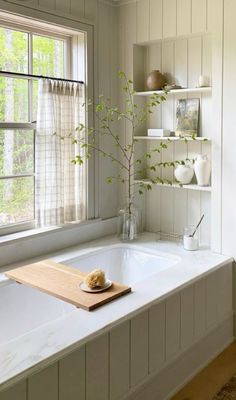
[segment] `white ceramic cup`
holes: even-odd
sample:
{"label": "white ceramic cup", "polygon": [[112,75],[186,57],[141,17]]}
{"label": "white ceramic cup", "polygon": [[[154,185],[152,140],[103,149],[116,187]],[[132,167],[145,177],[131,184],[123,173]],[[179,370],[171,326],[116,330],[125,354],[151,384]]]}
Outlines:
{"label": "white ceramic cup", "polygon": [[197,231],[194,236],[195,237],[189,236],[193,234],[195,227],[193,226],[189,226],[184,229],[183,242],[184,249],[188,251],[193,251],[198,250],[199,244],[198,240]]}
{"label": "white ceramic cup", "polygon": [[199,77],[199,82],[198,80],[199,87],[205,87],[209,86],[209,78],[207,76],[201,75]]}

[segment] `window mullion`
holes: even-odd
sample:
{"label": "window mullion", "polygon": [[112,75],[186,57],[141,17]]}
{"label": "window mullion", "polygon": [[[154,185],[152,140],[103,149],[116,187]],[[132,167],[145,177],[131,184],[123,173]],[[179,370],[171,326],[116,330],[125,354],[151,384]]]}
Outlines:
{"label": "window mullion", "polygon": [[[31,74],[32,74],[33,66],[33,49],[32,38],[32,34],[30,31],[28,34],[28,73]],[[29,79],[28,84],[29,98],[28,102],[29,112],[29,121],[32,122],[33,116],[33,80],[31,79]]]}

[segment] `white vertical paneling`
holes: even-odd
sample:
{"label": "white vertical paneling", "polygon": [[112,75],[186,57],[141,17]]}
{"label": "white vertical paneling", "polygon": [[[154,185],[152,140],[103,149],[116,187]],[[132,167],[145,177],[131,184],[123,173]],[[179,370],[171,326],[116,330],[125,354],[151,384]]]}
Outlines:
{"label": "white vertical paneling", "polygon": [[56,0],[39,0],[39,6],[46,9],[55,9],[56,5]]}
{"label": "white vertical paneling", "polygon": [[160,212],[161,208],[161,188],[157,186],[154,185],[151,191],[147,191],[146,196],[146,231],[151,232],[159,232],[161,228],[161,220],[160,222],[161,214]]}
{"label": "white vertical paneling", "polygon": [[176,0],[166,0],[164,1],[163,2],[163,38],[175,37],[176,35],[176,11],[177,13],[176,6]]}
{"label": "white vertical paneling", "polygon": [[136,41],[137,36],[138,24],[136,18],[136,7],[138,7],[135,3],[125,4],[125,22],[126,20],[125,27],[125,71],[128,76],[132,79],[133,77],[133,45]]}
{"label": "white vertical paneling", "polygon": [[68,13],[70,13],[70,2],[68,1],[60,0],[56,0],[56,10],[61,11]]}
{"label": "white vertical paneling", "polygon": [[130,337],[131,353],[131,388],[141,382],[141,380],[145,378],[148,374],[148,313],[149,312],[145,311],[134,317],[131,321],[131,333]]}
{"label": "white vertical paneling", "polygon": [[173,210],[174,196],[173,189],[170,187],[161,187],[161,210],[160,208],[161,219],[160,224],[161,232],[166,233],[173,233],[174,226],[174,208]]}
{"label": "white vertical paneling", "polygon": [[236,26],[235,19],[236,5],[235,1],[227,0],[224,3],[224,82],[223,80],[224,87],[223,108],[224,106],[223,129],[223,160],[222,183],[222,249],[225,254],[236,256],[236,249],[235,242],[236,232],[235,191],[234,181],[236,174],[236,160],[235,155],[236,137],[234,133],[236,124],[235,101],[236,82],[234,78],[235,77],[236,59],[236,53],[234,50],[234,44],[236,40]]}
{"label": "white vertical paneling", "polygon": [[[199,221],[201,213],[201,208],[200,210],[201,204],[201,192],[189,190],[188,193],[188,225],[195,225]],[[188,142],[188,158],[191,159],[195,159],[197,155],[197,154],[201,154],[201,145],[199,142],[193,141],[192,142]]]}
{"label": "white vertical paneling", "polygon": [[107,400],[109,397],[109,389],[108,378],[109,374],[108,369],[108,346],[109,348],[108,334],[104,334],[93,340],[86,345],[86,400]]}
{"label": "white vertical paneling", "polygon": [[[222,86],[223,63],[222,64],[223,54],[223,0],[208,0],[208,28],[211,33],[212,43],[212,110],[214,117],[212,120],[212,135],[214,135],[214,140],[212,144],[212,177],[213,189],[211,199],[211,210],[213,222],[211,231],[212,245],[212,250],[220,253],[222,250],[222,237],[225,237],[222,225],[222,216],[219,215],[219,210],[221,210],[224,216],[224,207],[222,209],[222,200],[225,195],[228,200],[233,199],[231,195],[232,186],[230,184],[228,192],[222,188],[222,114],[223,84]],[[231,59],[228,65],[227,57],[233,55],[226,45],[224,57],[224,68],[227,78],[224,84],[225,100],[233,98],[235,90],[232,84],[228,73],[232,66]],[[232,37],[232,31],[226,21],[228,39],[227,43],[231,43]],[[228,220],[229,224],[225,231],[228,232],[232,229],[232,214]],[[226,236],[226,246],[230,244],[230,239],[235,236]],[[229,121],[229,130],[234,125],[234,121]],[[234,249],[234,239],[228,249]],[[230,91],[232,90],[231,94],[227,92],[227,85],[229,85]],[[224,109],[224,121],[226,121],[226,109]],[[222,251],[227,255],[227,250],[225,247]],[[233,106],[231,116],[235,115]],[[229,202],[226,207],[230,212]],[[235,26],[235,21],[232,21],[233,29]],[[229,155],[226,155],[226,159],[230,160]],[[224,143],[226,139],[224,132]],[[230,250],[229,254],[233,254]],[[223,221],[226,221],[225,216]],[[221,197],[222,192],[223,196]]]}
{"label": "white vertical paneling", "polygon": [[169,83],[173,83],[175,79],[174,62],[174,42],[172,41],[164,41],[162,47],[162,73],[166,76],[168,84]]}
{"label": "white vertical paneling", "polygon": [[179,235],[183,235],[185,225],[186,227],[187,225],[187,213],[188,205],[187,201],[188,199],[187,194],[187,190],[181,189],[178,189],[174,190],[174,213],[173,211],[174,217],[174,224],[173,231],[174,233]]}
{"label": "white vertical paneling", "polygon": [[181,40],[177,40],[175,43],[175,58],[174,56],[175,64],[175,69],[174,67],[175,73],[175,80],[176,84],[180,85],[183,87],[187,87],[188,83],[188,53],[188,46],[186,38]]}
{"label": "white vertical paneling", "polygon": [[212,82],[211,78],[212,74],[212,43],[211,36],[209,35],[204,35],[202,39],[202,74],[205,76],[209,77],[209,84],[210,86]]}
{"label": "white vertical paneling", "polygon": [[188,347],[192,344],[194,337],[194,286],[192,285],[188,287],[181,291],[181,345],[181,349],[184,349]]}
{"label": "white vertical paneling", "polygon": [[86,0],[70,0],[71,8],[71,14],[74,15],[78,17],[82,17],[82,19],[85,15],[85,1],[88,1]]}
{"label": "white vertical paneling", "polygon": [[178,294],[173,295],[166,300],[166,358],[167,362],[173,357],[177,354],[180,348],[180,293],[176,293]]}
{"label": "white vertical paneling", "polygon": [[59,362],[59,400],[72,400],[76,399],[85,400],[85,347],[82,347],[61,360]]}
{"label": "white vertical paneling", "polygon": [[28,400],[26,390],[26,380],[24,380],[19,383],[4,391],[0,392],[0,399],[3,400]]}
{"label": "white vertical paneling", "polygon": [[149,26],[150,6],[150,1],[148,0],[137,0],[137,42],[145,42],[149,40]]}
{"label": "white vertical paneling", "polygon": [[[173,233],[174,217],[174,190],[170,187],[163,188],[161,190],[161,231],[165,233]],[[173,151],[174,146],[173,142],[168,143],[168,148],[162,150],[161,158],[162,162],[169,161],[173,161],[174,154]],[[174,168],[170,167],[162,168],[162,179],[167,180],[173,181],[173,169]],[[173,101],[169,99],[163,107],[163,111],[165,111],[169,101],[172,108],[172,120],[173,118]],[[167,127],[164,122],[165,120],[166,114],[163,114],[163,128]],[[173,128],[169,126],[169,130]]]}
{"label": "white vertical paneling", "polygon": [[191,226],[192,226],[196,225],[200,218],[200,211],[201,197],[200,192],[191,190],[189,190],[188,193],[188,225]]}
{"label": "white vertical paneling", "polygon": [[53,364],[55,365],[50,366],[35,374],[29,377],[28,382],[28,395],[27,400],[58,400],[58,364]]}
{"label": "white vertical paneling", "polygon": [[201,67],[202,69],[201,60],[202,49],[201,46],[201,37],[193,37],[188,40],[188,87],[194,87],[198,86],[198,81],[201,74]]}
{"label": "white vertical paneling", "polygon": [[189,35],[191,32],[191,0],[177,0],[177,35]]}
{"label": "white vertical paneling", "polygon": [[[113,35],[113,31],[115,27],[115,21],[113,21],[113,8],[109,5],[105,3],[99,2],[98,13],[99,24],[98,47],[98,52],[99,56],[98,61],[99,90],[99,94],[102,94],[108,98],[112,97],[114,102],[116,103],[115,95],[114,91],[111,95],[111,90],[112,72],[115,76],[115,71],[112,70],[112,60],[116,59],[117,48],[116,47],[116,43],[112,43]],[[116,203],[118,187],[117,184],[109,185],[106,184],[106,179],[109,175],[113,176],[117,174],[117,164],[112,162],[107,158],[100,158],[100,202],[101,206],[100,211],[100,215],[104,218],[108,218],[116,215],[118,206]],[[107,136],[100,137],[100,144],[106,152],[111,152],[116,155],[117,153],[117,148],[114,148],[114,142],[111,137]],[[113,76],[114,79],[117,78]]]}
{"label": "white vertical paneling", "polygon": [[232,300],[233,286],[232,265],[233,264],[229,263],[218,270],[217,272],[219,284],[218,289],[218,305],[219,319],[222,319],[229,315],[230,312],[232,312],[232,304],[233,304]]}
{"label": "white vertical paneling", "polygon": [[[161,43],[158,42],[147,47],[147,54],[146,71],[145,75],[146,77],[150,71],[155,70],[162,70],[162,47]],[[153,113],[149,115],[148,119],[147,124],[149,128],[162,128],[162,119],[161,112],[162,108],[161,105],[152,109]]]}
{"label": "white vertical paneling", "polygon": [[200,245],[210,247],[211,243],[211,215],[211,194],[206,192],[201,192],[201,215],[205,214],[204,215],[204,218],[201,224],[200,231]]}
{"label": "white vertical paneling", "polygon": [[151,307],[149,311],[149,372],[151,373],[155,371],[160,370],[163,366],[165,362],[165,302],[162,302]]}
{"label": "white vertical paneling", "polygon": [[85,18],[92,21],[95,21],[97,17],[98,11],[98,0],[85,0]]}
{"label": "white vertical paneling", "polygon": [[110,381],[109,388],[110,386],[110,400],[114,400],[119,399],[127,393],[129,389],[130,378],[129,374],[130,370],[130,325],[129,321],[127,321],[110,331],[110,350],[109,354],[110,358],[110,373],[109,377]]}
{"label": "white vertical paneling", "polygon": [[157,70],[161,70],[162,68],[162,46],[160,42],[156,43],[151,45],[147,47],[147,51],[146,56],[147,57],[146,64],[146,74],[147,74],[151,71],[157,69]]}
{"label": "white vertical paneling", "polygon": [[215,272],[210,274],[206,277],[206,317],[207,329],[211,328],[212,327],[216,324],[218,316],[218,308],[219,304],[217,300],[218,299],[219,279],[219,275]]}
{"label": "white vertical paneling", "polygon": [[194,292],[194,334],[195,338],[199,338],[200,337],[205,333],[206,329],[206,280],[205,278],[200,280],[195,283]]}
{"label": "white vertical paneling", "polygon": [[206,28],[207,18],[207,0],[192,0],[192,33],[196,33],[205,32],[207,27]]}
{"label": "white vertical paneling", "polygon": [[162,17],[162,0],[150,0],[150,40],[157,40],[162,38],[162,22],[163,24]]}

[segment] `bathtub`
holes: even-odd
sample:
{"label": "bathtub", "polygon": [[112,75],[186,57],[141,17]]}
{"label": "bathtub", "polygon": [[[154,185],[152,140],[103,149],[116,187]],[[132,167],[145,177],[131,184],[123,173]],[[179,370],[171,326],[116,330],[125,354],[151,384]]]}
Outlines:
{"label": "bathtub", "polygon": [[[44,293],[24,285],[20,285],[11,280],[5,279],[2,275],[2,282],[0,282],[0,304],[4,304],[8,307],[2,307],[0,313],[2,321],[9,321],[1,326],[0,333],[0,346],[27,334],[59,319],[76,310],[74,306]],[[116,245],[105,246],[96,250],[91,250],[84,254],[79,254],[75,257],[63,260],[64,264],[72,266],[85,272],[89,272],[95,268],[103,268],[108,279],[131,286],[135,291],[135,284],[161,272],[169,268],[178,262],[181,258],[156,251],[146,249],[139,246],[125,245],[116,244]]]}
{"label": "bathtub", "polygon": [[159,251],[148,250],[139,246],[124,244],[119,244],[115,245],[107,246],[101,249],[89,252],[89,254],[82,255],[65,261],[63,263],[79,269],[85,272],[89,272],[96,268],[101,268],[105,273],[107,278],[113,281],[128,285],[134,285],[138,282],[142,281],[158,273],[171,267],[179,261],[180,261],[180,257],[176,257],[172,255],[158,252]]}
{"label": "bathtub", "polygon": [[[120,244],[116,238],[106,238],[69,248],[46,256],[58,262],[73,266],[87,272],[97,267],[102,268],[109,279],[132,286],[132,292],[91,312],[78,309],[72,305],[29,287],[12,282],[0,273],[0,391],[12,391],[17,399],[19,383],[25,385],[25,399],[34,400],[33,388],[30,375],[34,373],[32,383],[39,377],[40,398],[45,398],[45,385],[41,382],[42,376],[49,382],[53,382],[54,398],[58,400],[61,396],[57,391],[62,384],[57,381],[58,377],[65,373],[70,377],[75,365],[81,365],[81,373],[75,373],[75,387],[78,383],[78,377],[86,374],[87,396],[81,394],[81,399],[95,399],[97,391],[108,386],[111,393],[109,399],[122,398],[137,389],[139,385],[172,362],[178,356],[182,356],[187,349],[206,336],[207,344],[211,352],[215,351],[208,342],[213,340],[210,334],[214,327],[221,331],[222,345],[231,340],[232,326],[232,260],[225,256],[214,254],[207,250],[202,250],[195,252],[185,252],[180,244],[155,241],[155,235],[145,233],[138,244]],[[209,357],[199,346],[197,353]],[[228,318],[228,326],[222,323]],[[121,380],[117,387],[117,375]],[[28,262],[39,262],[38,258]],[[99,368],[106,362],[106,368]],[[226,330],[222,338],[222,328]],[[63,378],[61,382],[67,382],[67,378]],[[77,360],[76,355],[83,358]],[[24,265],[21,263],[12,267]],[[183,379],[177,376],[179,382]],[[177,371],[183,370],[178,366]]]}

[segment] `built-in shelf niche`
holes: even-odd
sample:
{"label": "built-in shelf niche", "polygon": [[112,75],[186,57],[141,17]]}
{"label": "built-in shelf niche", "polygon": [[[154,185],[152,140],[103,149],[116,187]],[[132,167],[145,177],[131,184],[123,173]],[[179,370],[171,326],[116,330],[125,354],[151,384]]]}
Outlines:
{"label": "built-in shelf niche", "polygon": [[[211,159],[211,142],[213,138],[211,124],[212,107],[211,68],[211,35],[204,34],[155,42],[149,44],[133,46],[133,78],[135,94],[134,101],[139,105],[144,105],[150,95],[157,92],[147,91],[145,84],[148,73],[157,68],[166,75],[168,84],[176,83],[184,88],[170,91],[165,102],[155,109],[153,113],[149,116],[148,121],[136,130],[135,137],[139,139],[135,146],[136,157],[140,158],[143,153],[151,151],[161,141],[168,142],[168,150],[162,150],[161,154],[155,153],[152,162],[179,160],[187,158],[194,158],[199,154],[207,154]],[[211,194],[212,187],[201,188],[197,184],[195,177],[191,184],[182,187],[156,184],[151,186],[153,190],[146,192],[143,206],[146,217],[146,229],[150,231],[159,231],[177,234],[182,234],[185,225],[195,225],[203,212],[205,217],[200,230],[200,238],[201,244],[210,246]],[[177,101],[182,98],[200,98],[200,111],[199,136],[194,140],[188,137],[187,141],[172,136],[168,138],[162,137],[147,137],[147,128],[159,128],[168,129],[173,132],[176,126],[176,107]],[[135,181],[151,182],[156,175],[174,182],[174,168],[159,168],[156,173],[147,170],[142,176],[138,172],[143,168],[145,172],[145,165],[137,165],[135,173]],[[197,87],[200,74],[209,77],[209,87],[201,88]],[[145,160],[146,166],[149,161]]]}

